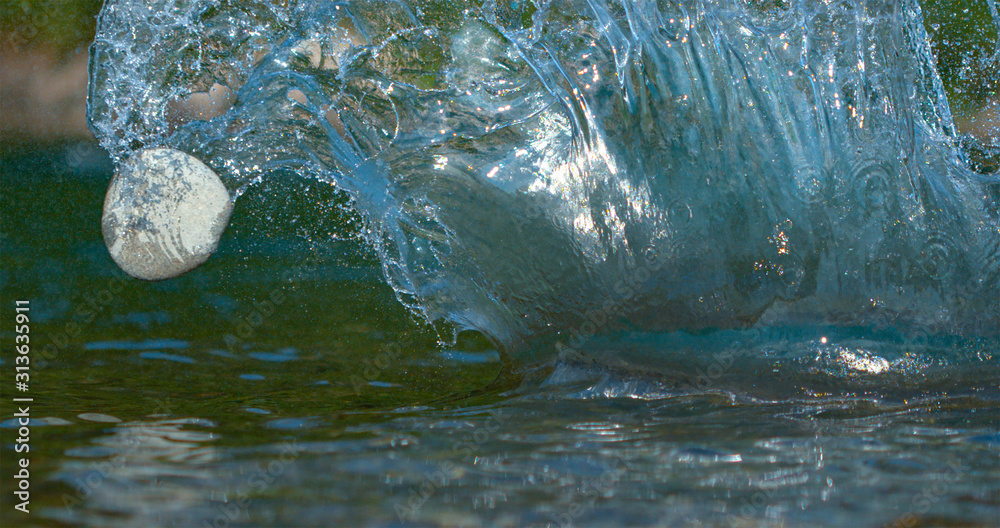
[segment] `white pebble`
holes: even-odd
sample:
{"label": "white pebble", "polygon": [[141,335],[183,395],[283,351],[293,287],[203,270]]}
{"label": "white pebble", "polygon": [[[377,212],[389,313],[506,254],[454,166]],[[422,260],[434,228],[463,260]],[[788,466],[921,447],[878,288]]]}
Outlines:
{"label": "white pebble", "polygon": [[216,249],[232,211],[232,202],[226,189],[216,173],[195,157],[177,150],[165,148],[151,148],[137,152],[118,168],[107,191],[102,221],[103,238],[113,259],[127,274],[140,279],[160,280],[178,276],[204,263]]}

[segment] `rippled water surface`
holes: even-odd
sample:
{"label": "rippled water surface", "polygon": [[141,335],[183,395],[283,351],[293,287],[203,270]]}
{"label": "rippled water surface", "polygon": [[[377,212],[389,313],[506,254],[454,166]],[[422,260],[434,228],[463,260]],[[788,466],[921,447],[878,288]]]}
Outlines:
{"label": "rippled water surface", "polygon": [[[946,75],[939,74],[918,2],[803,1],[319,2],[232,3],[107,1],[92,51],[88,118],[101,144],[3,145],[3,298],[31,300],[31,515],[18,515],[12,490],[18,422],[3,404],[2,524],[93,526],[1000,526],[1000,192],[998,144],[958,132],[955,115],[978,88],[948,75],[993,67],[997,13],[992,0],[975,8],[982,42]],[[125,277],[108,257],[100,231],[101,204],[114,164],[154,145],[186,151],[219,173],[236,206],[218,251],[204,266],[175,279],[148,283]],[[3,354],[0,369],[13,373],[13,354]]]}
{"label": "rippled water surface", "polygon": [[[525,379],[495,382],[501,363],[488,341],[464,334],[454,347],[438,347],[436,335],[408,316],[379,276],[377,264],[346,242],[316,265],[307,256],[322,254],[297,234],[285,203],[270,210],[270,220],[238,219],[219,254],[203,268],[171,282],[145,283],[124,278],[106,255],[98,230],[99,202],[110,167],[92,147],[68,146],[5,150],[4,191],[61,197],[44,216],[26,202],[4,208],[4,294],[31,299],[35,353],[31,436],[32,512],[28,519],[11,513],[12,410],[6,410],[0,430],[4,437],[3,525],[144,526],[480,526],[650,525],[671,526],[992,526],[1000,512],[1000,410],[996,363],[988,360],[974,373],[954,371],[955,380],[886,397],[867,390],[768,396],[780,381],[772,372],[738,370],[743,386],[732,383],[737,338],[727,337],[717,358],[678,382],[602,373],[573,360]],[[300,203],[294,208],[304,221],[316,210]],[[287,280],[276,279],[284,269],[296,270]]]}

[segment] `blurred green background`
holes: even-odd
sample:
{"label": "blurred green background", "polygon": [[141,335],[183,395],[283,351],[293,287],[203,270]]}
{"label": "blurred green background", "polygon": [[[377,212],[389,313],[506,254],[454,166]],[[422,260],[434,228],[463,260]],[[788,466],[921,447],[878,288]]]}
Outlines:
{"label": "blurred green background", "polygon": [[70,0],[66,1],[48,0],[6,0],[0,3],[0,32],[5,38],[2,44],[9,48],[45,48],[64,54],[88,46],[95,33],[96,19],[103,2],[96,0]]}
{"label": "blurred green background", "polygon": [[[956,120],[963,131],[972,131],[980,115],[989,107],[996,104],[998,88],[1000,83],[1000,50],[997,31],[991,12],[991,0],[923,0],[922,4],[926,25]],[[2,47],[8,50],[39,49],[62,56],[85,52],[94,34],[96,21],[102,2],[97,0],[58,1],[54,0],[17,0],[0,2],[0,33],[3,37]]]}

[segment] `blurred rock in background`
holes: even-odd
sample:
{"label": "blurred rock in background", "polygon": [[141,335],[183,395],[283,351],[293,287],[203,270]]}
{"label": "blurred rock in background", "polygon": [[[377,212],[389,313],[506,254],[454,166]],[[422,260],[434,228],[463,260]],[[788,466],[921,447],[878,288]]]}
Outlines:
{"label": "blurred rock in background", "polygon": [[87,64],[87,55],[83,53],[62,56],[46,50],[19,51],[3,50],[0,60],[0,139],[31,139],[93,137],[86,125]]}
{"label": "blurred rock in background", "polygon": [[102,4],[101,0],[6,0],[0,3],[0,142],[20,141],[93,138],[86,125],[86,108],[88,47],[95,33],[96,17]]}
{"label": "blurred rock in background", "polygon": [[[95,32],[96,18],[102,4],[101,0],[6,0],[0,4],[0,141],[91,138],[85,118],[88,48]],[[978,150],[1000,148],[1000,38],[994,19],[995,2],[991,0],[922,0],[925,21],[939,69],[959,131],[973,136]],[[996,170],[990,162],[977,170]]]}

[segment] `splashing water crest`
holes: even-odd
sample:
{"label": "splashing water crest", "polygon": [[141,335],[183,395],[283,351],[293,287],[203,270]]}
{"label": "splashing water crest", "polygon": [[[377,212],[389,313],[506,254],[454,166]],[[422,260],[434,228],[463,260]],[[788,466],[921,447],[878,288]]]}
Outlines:
{"label": "splashing water crest", "polygon": [[894,373],[904,379],[944,359],[973,369],[985,362],[995,365],[1000,311],[1000,179],[968,169],[916,2],[578,0],[562,2],[371,1],[250,3],[107,1],[92,52],[89,116],[92,129],[119,162],[141,147],[166,146],[190,153],[214,169],[235,196],[280,169],[290,169],[346,191],[365,222],[361,234],[380,258],[386,277],[402,301],[429,320],[446,319],[461,329],[478,329],[525,364],[539,364],[562,349],[564,358],[618,360],[666,371],[678,366],[663,350],[693,350],[689,358],[741,342],[740,361],[770,365],[789,357],[833,377]]}

